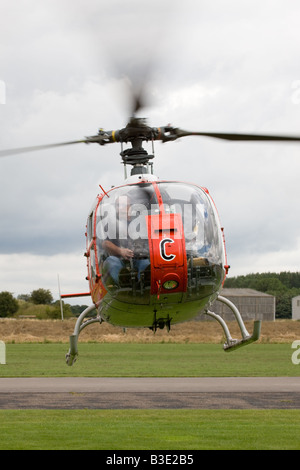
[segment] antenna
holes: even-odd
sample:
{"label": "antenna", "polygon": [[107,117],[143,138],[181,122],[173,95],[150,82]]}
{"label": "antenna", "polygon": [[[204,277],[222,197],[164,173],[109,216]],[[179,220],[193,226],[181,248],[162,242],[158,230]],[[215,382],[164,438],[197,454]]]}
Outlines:
{"label": "antenna", "polygon": [[63,302],[61,297],[61,293],[60,284],[59,274],[57,274],[58,281],[58,285],[59,297],[60,301],[61,317],[62,321],[64,320],[63,309]]}

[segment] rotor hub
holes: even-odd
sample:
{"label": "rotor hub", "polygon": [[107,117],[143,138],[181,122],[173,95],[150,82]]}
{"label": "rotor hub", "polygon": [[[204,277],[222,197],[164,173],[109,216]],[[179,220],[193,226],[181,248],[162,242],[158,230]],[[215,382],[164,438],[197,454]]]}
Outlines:
{"label": "rotor hub", "polygon": [[147,151],[143,147],[143,142],[152,141],[154,140],[157,134],[156,129],[148,126],[145,119],[132,117],[125,128],[121,129],[118,133],[118,138],[123,146],[123,143],[131,143],[132,148],[122,150],[120,154],[122,158],[124,165],[132,165],[131,175],[138,174],[144,174],[149,173],[149,169],[148,165],[149,161],[154,158],[154,155],[149,155]]}

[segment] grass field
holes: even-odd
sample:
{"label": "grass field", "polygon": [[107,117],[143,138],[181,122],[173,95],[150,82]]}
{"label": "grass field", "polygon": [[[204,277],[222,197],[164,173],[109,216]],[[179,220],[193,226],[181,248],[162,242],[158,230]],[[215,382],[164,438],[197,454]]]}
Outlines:
{"label": "grass field", "polygon": [[88,377],[115,376],[162,377],[209,376],[298,376],[300,372],[300,365],[293,364],[291,358],[293,351],[290,344],[253,344],[229,353],[224,352],[221,346],[216,344],[175,344],[171,343],[145,344],[111,343],[85,343],[79,344],[79,358],[71,368],[65,364],[65,354],[68,349],[68,345],[51,343],[41,344],[26,344],[7,344],[7,365],[0,365],[0,377],[61,376],[83,376]]}
{"label": "grass field", "polygon": [[[224,335],[221,326],[215,321],[196,321],[173,325],[169,333],[166,329],[159,330],[154,334],[148,329],[127,329],[125,334],[122,328],[113,326],[107,323],[95,324],[84,329],[80,335],[80,343],[88,342],[107,343],[170,343],[209,343],[220,344],[224,343]],[[69,341],[69,336],[74,332],[75,319],[68,319],[64,321],[58,320],[7,319],[0,318],[0,339],[8,343],[28,343],[47,342],[56,343]],[[262,323],[260,343],[291,343],[295,340],[300,339],[300,321],[284,320]],[[240,338],[241,336],[237,322],[229,322],[229,327],[233,337]],[[252,334],[253,322],[245,322],[248,332]]]}
{"label": "grass field", "polygon": [[251,450],[300,449],[300,410],[106,410],[78,410],[74,411],[34,410],[26,411],[0,410],[0,450],[45,450],[77,450],[173,450],[230,449],[237,450],[247,449]]}

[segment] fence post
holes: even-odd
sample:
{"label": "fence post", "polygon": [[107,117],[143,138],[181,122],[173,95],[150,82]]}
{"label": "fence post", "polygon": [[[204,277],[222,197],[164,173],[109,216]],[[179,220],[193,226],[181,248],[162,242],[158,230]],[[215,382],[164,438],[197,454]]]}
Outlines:
{"label": "fence post", "polygon": [[0,341],[0,364],[1,364],[5,365],[6,363],[6,346],[4,342],[2,341]]}

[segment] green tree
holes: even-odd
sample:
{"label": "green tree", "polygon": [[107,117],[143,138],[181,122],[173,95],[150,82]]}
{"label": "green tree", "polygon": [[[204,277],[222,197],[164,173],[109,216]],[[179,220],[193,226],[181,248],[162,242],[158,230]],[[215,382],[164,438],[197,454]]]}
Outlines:
{"label": "green tree", "polygon": [[276,318],[291,318],[292,316],[291,307],[292,299],[293,295],[292,294],[291,295],[289,290],[286,292],[279,292],[276,296]]}
{"label": "green tree", "polygon": [[51,304],[53,301],[53,297],[50,291],[51,290],[48,290],[40,288],[31,292],[30,299],[32,303],[37,304]]}
{"label": "green tree", "polygon": [[19,300],[22,300],[26,302],[29,302],[30,300],[30,295],[28,294],[21,294],[17,296],[18,301]]}
{"label": "green tree", "polygon": [[7,317],[11,316],[18,311],[19,306],[17,301],[10,292],[4,291],[0,293],[0,317]]}
{"label": "green tree", "polygon": [[[55,319],[61,319],[61,311],[60,302],[58,299],[57,301],[53,303],[49,308],[48,306],[46,312],[48,317],[48,318]],[[70,305],[63,302],[63,315],[64,319],[72,317],[72,313]]]}
{"label": "green tree", "polygon": [[89,306],[86,305],[74,305],[70,306],[71,311],[73,315],[77,317],[78,316]]}

